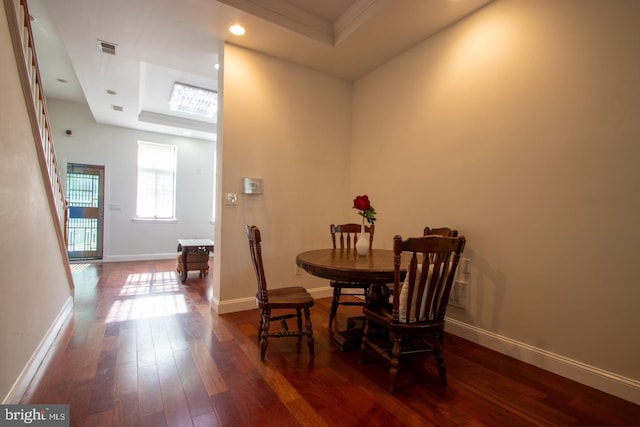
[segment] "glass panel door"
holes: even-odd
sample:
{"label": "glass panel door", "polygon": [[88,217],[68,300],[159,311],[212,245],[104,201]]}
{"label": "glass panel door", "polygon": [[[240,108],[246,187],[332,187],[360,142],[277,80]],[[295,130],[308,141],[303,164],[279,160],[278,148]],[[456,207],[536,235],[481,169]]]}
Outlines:
{"label": "glass panel door", "polygon": [[103,206],[104,198],[104,167],[69,163],[67,167],[67,198],[69,205],[69,215],[67,228],[68,232],[68,255],[70,260],[89,259],[102,259],[103,226],[104,212]]}

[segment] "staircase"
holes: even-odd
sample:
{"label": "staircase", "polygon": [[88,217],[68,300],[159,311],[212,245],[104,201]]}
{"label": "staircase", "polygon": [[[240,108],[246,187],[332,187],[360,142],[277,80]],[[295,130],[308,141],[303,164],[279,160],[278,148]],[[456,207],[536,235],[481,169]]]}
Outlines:
{"label": "staircase", "polygon": [[[50,212],[53,217],[59,244],[63,259],[67,259],[66,225],[68,212],[67,203],[54,146],[36,55],[28,8],[26,0],[4,0],[14,51],[18,64],[21,83],[30,120],[42,175],[47,187],[47,196],[49,200]],[[66,261],[68,281],[73,292],[73,281],[70,266]]]}

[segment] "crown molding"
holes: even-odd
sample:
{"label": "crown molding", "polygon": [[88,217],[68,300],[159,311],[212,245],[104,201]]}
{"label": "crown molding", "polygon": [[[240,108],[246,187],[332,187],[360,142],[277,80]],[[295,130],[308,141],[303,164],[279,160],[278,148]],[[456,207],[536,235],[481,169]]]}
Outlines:
{"label": "crown molding", "polygon": [[282,0],[217,0],[227,5],[236,8],[320,42],[334,46],[341,42],[369,19],[383,6],[390,0],[357,0],[349,7],[333,22],[302,9],[291,2],[286,2]]}
{"label": "crown molding", "polygon": [[377,13],[381,8],[387,4],[390,0],[356,0],[334,23],[334,45],[338,45],[340,43]]}
{"label": "crown molding", "polygon": [[294,5],[280,0],[217,0],[220,2],[258,17],[266,20],[270,22],[326,44],[333,45],[334,41],[333,27],[333,23]]}

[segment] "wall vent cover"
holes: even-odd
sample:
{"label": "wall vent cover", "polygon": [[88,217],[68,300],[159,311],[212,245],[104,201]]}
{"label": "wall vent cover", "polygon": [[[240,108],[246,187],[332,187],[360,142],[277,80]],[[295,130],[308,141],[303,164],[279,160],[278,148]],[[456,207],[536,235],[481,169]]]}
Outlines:
{"label": "wall vent cover", "polygon": [[107,54],[115,55],[116,53],[116,44],[108,42],[102,40],[98,40],[98,47],[99,51],[100,51]]}

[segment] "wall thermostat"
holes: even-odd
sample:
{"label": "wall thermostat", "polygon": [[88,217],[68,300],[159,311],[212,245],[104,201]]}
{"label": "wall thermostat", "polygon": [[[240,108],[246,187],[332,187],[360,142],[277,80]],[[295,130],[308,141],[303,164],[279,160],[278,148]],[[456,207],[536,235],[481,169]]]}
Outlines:
{"label": "wall thermostat", "polygon": [[263,194],[263,180],[258,178],[251,178],[246,177],[242,178],[243,184],[243,194]]}

